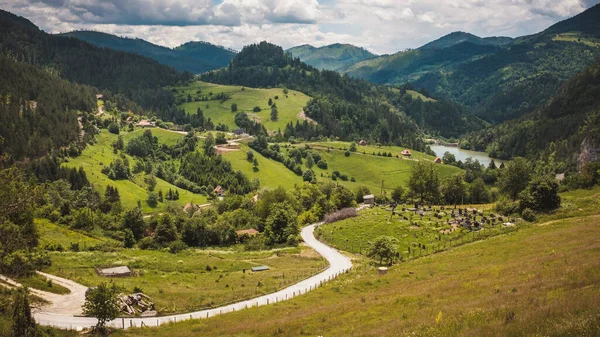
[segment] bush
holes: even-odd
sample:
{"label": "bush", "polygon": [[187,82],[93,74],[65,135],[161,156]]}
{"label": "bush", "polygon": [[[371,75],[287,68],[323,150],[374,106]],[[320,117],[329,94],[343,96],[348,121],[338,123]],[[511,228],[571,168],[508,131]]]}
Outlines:
{"label": "bush", "polygon": [[254,112],[256,113],[261,111],[261,108],[259,106],[255,106],[253,109],[253,113]]}
{"label": "bush", "polygon": [[355,217],[358,215],[358,214],[355,208],[345,208],[325,216],[323,221],[326,223],[331,223],[343,220],[348,218]]}
{"label": "bush", "polygon": [[188,246],[182,241],[180,239],[169,244],[169,249],[170,253],[175,254],[184,250],[188,248]]}
{"label": "bush", "polygon": [[153,237],[143,237],[138,243],[138,248],[146,250],[152,250],[157,249],[159,248],[157,243],[151,238]]}
{"label": "bush", "polygon": [[497,212],[503,215],[508,216],[517,213],[519,209],[519,205],[518,203],[505,198],[501,198],[496,204],[495,208]]}
{"label": "bush", "polygon": [[528,208],[525,208],[522,212],[521,214],[522,218],[526,221],[531,222],[535,221],[536,217],[535,213],[532,209]]}
{"label": "bush", "polygon": [[328,166],[327,162],[323,159],[322,159],[317,162],[317,167],[318,167],[325,170],[329,167]]}
{"label": "bush", "polygon": [[120,130],[119,129],[118,125],[115,123],[111,123],[108,127],[108,131],[111,133],[118,135]]}
{"label": "bush", "polygon": [[346,150],[344,154],[346,157],[349,157],[351,153],[349,152],[351,151]]}

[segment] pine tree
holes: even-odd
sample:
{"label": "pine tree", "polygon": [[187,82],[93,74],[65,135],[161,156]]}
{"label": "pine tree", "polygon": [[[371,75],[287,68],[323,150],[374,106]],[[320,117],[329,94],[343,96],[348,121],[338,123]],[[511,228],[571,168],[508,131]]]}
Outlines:
{"label": "pine tree", "polygon": [[13,306],[13,313],[12,317],[13,321],[12,334],[13,337],[32,337],[37,335],[36,327],[35,322],[32,317],[28,299],[28,292],[26,288],[20,288],[15,295],[15,300]]}

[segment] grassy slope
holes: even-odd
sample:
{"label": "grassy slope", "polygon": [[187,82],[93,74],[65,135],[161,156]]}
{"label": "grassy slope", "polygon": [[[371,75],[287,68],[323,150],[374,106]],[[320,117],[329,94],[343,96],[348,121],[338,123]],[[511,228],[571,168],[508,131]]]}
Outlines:
{"label": "grassy slope", "polygon": [[53,246],[60,245],[65,249],[69,249],[71,243],[77,243],[82,250],[104,243],[117,243],[114,240],[104,237],[100,234],[94,237],[89,236],[89,233],[78,232],[62,226],[54,224],[47,219],[35,219],[36,228],[40,236],[40,246],[43,247],[47,245],[51,245]]}
{"label": "grassy slope", "polygon": [[223,156],[232,163],[232,167],[236,170],[240,170],[250,179],[258,178],[261,184],[261,188],[265,187],[270,189],[274,189],[280,186],[284,187],[287,191],[293,189],[294,185],[302,183],[302,178],[296,175],[282,164],[274,160],[263,157],[260,153],[253,151],[256,159],[257,159],[259,171],[254,173],[253,168],[253,164],[246,159],[247,153],[250,148],[246,145],[241,144],[241,150],[232,152],[225,153]]}
{"label": "grassy slope", "polygon": [[[499,221],[494,225],[484,225],[484,229],[478,232],[473,232],[459,228],[453,231],[451,226],[446,223],[451,220],[449,212],[439,220],[430,213],[422,217],[415,215],[409,211],[402,212],[400,207],[396,210],[396,214],[390,219],[391,212],[383,208],[378,207],[373,209],[364,210],[356,217],[330,224],[322,225],[317,229],[316,234],[320,239],[335,247],[349,252],[366,254],[369,244],[382,235],[394,237],[398,240],[398,250],[403,258],[408,258],[410,253],[414,256],[426,255],[438,250],[449,249],[460,244],[477,240],[514,230],[514,228],[507,228],[502,226]],[[418,244],[425,245],[426,249],[419,249]],[[489,211],[485,211],[485,215],[490,215]],[[503,222],[507,222],[507,218],[503,218]]]}
{"label": "grassy slope", "polygon": [[[238,106],[238,112],[244,111],[257,118],[270,131],[284,130],[288,122],[296,122],[298,114],[311,98],[300,92],[289,90],[287,99],[283,93],[283,89],[278,88],[268,89],[264,89],[246,88],[242,91],[240,86],[231,86],[219,85],[202,82],[196,82],[191,85],[177,88],[178,91],[177,96],[187,97],[188,93],[194,97],[196,96],[207,95],[211,92],[215,95],[221,92],[231,94],[232,98],[222,103],[218,100],[213,100],[202,102],[195,102],[183,103],[181,106],[189,113],[196,113],[198,107],[202,108],[205,118],[211,118],[214,124],[222,123],[228,125],[231,130],[236,129],[235,120],[235,112],[231,112],[231,105],[235,102]],[[274,122],[270,120],[270,112],[271,110],[268,104],[269,97],[276,103],[279,115],[279,120]],[[251,111],[255,106],[258,106],[263,110],[256,114]],[[201,90],[201,94],[196,94],[197,90]],[[279,99],[275,100],[275,96],[279,96]]]}
{"label": "grassy slope", "polygon": [[[317,175],[317,179],[321,181],[325,181],[330,179],[320,177],[321,173],[331,175],[334,170],[340,171],[340,173],[347,174],[349,178],[354,177],[356,182],[349,181],[345,182],[338,180],[339,183],[352,188],[362,185],[369,187],[372,193],[380,194],[382,180],[385,180],[385,187],[388,193],[395,187],[401,185],[406,187],[409,179],[411,167],[416,161],[403,158],[396,158],[395,155],[400,153],[405,148],[383,146],[379,147],[373,146],[359,146],[357,152],[350,155],[350,157],[345,157],[344,151],[339,149],[349,148],[350,143],[344,142],[328,142],[326,143],[314,143],[323,146],[335,147],[329,152],[323,149],[313,148],[319,151],[328,164],[328,170],[321,170],[315,166],[313,169]],[[438,172],[441,178],[448,176],[461,171],[461,170],[455,167],[446,165],[437,165]],[[412,150],[413,158],[420,160],[433,160],[434,157]],[[392,152],[394,157],[390,158],[388,157],[372,156],[372,152]],[[366,154],[362,154],[363,150]]]}
{"label": "grassy slope", "polygon": [[[70,167],[83,167],[91,184],[103,195],[107,185],[118,188],[122,203],[125,208],[130,208],[137,205],[138,200],[141,200],[143,211],[147,213],[159,211],[166,203],[161,204],[155,209],[150,208],[147,204],[147,192],[144,186],[137,185],[133,181],[127,180],[121,180],[115,181],[111,180],[105,175],[101,173],[102,167],[109,164],[120,156],[113,153],[111,145],[118,137],[104,130],[97,137],[97,143],[86,148],[79,157],[71,159],[66,165]],[[207,202],[206,197],[176,187],[163,180],[157,178],[157,182],[156,191],[163,190],[163,193],[170,188],[179,190],[180,199],[174,203],[181,205],[191,201],[195,204],[202,204]],[[153,135],[159,137],[159,143],[174,144],[180,139],[184,137],[184,135],[155,128],[152,131]],[[130,133],[122,133],[125,144],[132,138],[139,136],[144,131],[141,129],[137,129]],[[134,159],[128,155],[131,167],[135,163]],[[137,181],[143,181],[143,179],[133,179]]]}
{"label": "grassy slope", "polygon": [[375,268],[361,260],[355,261],[355,267],[351,273],[305,296],[270,306],[250,309],[205,320],[195,320],[154,329],[120,331],[117,336],[164,336],[179,337],[200,335],[207,336],[297,336],[301,335],[346,336],[565,336],[595,336],[600,330],[600,254],[600,215],[592,215],[526,226],[517,232],[466,245],[441,253],[394,266],[387,276],[377,277]]}

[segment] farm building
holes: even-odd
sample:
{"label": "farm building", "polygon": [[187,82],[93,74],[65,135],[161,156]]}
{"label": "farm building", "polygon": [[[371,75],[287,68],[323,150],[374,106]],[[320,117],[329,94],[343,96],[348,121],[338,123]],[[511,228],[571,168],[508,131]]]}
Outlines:
{"label": "farm building", "polygon": [[97,101],[98,100],[102,100],[103,99],[103,95],[101,94],[96,94]]}
{"label": "farm building", "polygon": [[434,162],[439,164],[443,162],[442,161],[439,157],[436,157],[434,161]]}
{"label": "farm building", "polygon": [[373,194],[371,194],[363,196],[364,204],[370,205],[374,205],[375,201],[375,198]]}
{"label": "farm building", "polygon": [[232,132],[237,135],[239,136],[244,134],[246,133],[245,129],[241,128],[239,128],[232,131]]}
{"label": "farm building", "polygon": [[411,151],[407,149],[406,149],[402,151],[401,154],[406,157],[411,157],[412,155]]}
{"label": "farm building", "polygon": [[153,127],[155,126],[154,122],[153,122],[146,120],[141,120],[140,122],[135,125],[138,127],[143,127],[141,128],[149,127]]}
{"label": "farm building", "polygon": [[219,184],[213,191],[213,192],[216,196],[221,197],[224,195],[225,191]]}
{"label": "farm building", "polygon": [[117,266],[119,267],[97,268],[96,267],[96,271],[99,276],[108,277],[127,277],[132,275],[132,271],[126,266]]}
{"label": "farm building", "polygon": [[250,236],[254,236],[260,233],[259,232],[259,231],[255,229],[251,228],[251,229],[238,230],[236,231],[236,235],[240,236],[245,235]]}
{"label": "farm building", "polygon": [[367,144],[368,143],[364,140],[360,140],[359,143],[360,146],[366,146]]}

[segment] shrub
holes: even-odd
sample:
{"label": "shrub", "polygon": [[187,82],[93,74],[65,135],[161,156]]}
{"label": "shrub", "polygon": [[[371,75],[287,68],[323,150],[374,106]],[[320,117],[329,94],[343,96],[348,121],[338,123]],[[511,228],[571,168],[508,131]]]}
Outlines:
{"label": "shrub", "polygon": [[528,208],[525,208],[522,212],[521,214],[522,218],[526,221],[531,222],[535,221],[536,217],[535,213],[532,209]]}
{"label": "shrub", "polygon": [[143,237],[138,243],[138,248],[146,250],[153,250],[158,248],[158,244],[151,238],[153,237]]}
{"label": "shrub", "polygon": [[261,108],[259,106],[255,106],[253,109],[253,113],[254,112],[256,113],[261,111]]}
{"label": "shrub", "polygon": [[517,213],[519,209],[519,205],[518,203],[505,198],[501,198],[496,204],[495,208],[497,212],[503,215],[508,216],[512,214]]}
{"label": "shrub", "polygon": [[326,223],[331,223],[343,220],[348,218],[355,217],[358,215],[358,214],[355,208],[345,208],[330,214],[328,214],[325,216],[323,221]]}
{"label": "shrub", "polygon": [[349,157],[351,153],[349,152],[351,151],[346,150],[344,154],[346,157]]}
{"label": "shrub", "polygon": [[317,162],[317,167],[318,167],[325,170],[329,167],[328,166],[327,162],[323,159],[322,159]]}
{"label": "shrub", "polygon": [[169,249],[170,253],[175,254],[184,250],[188,248],[188,246],[182,241],[180,239],[169,244]]}
{"label": "shrub", "polygon": [[119,131],[119,126],[115,123],[111,123],[108,127],[108,131],[111,133],[118,135],[120,130]]}

